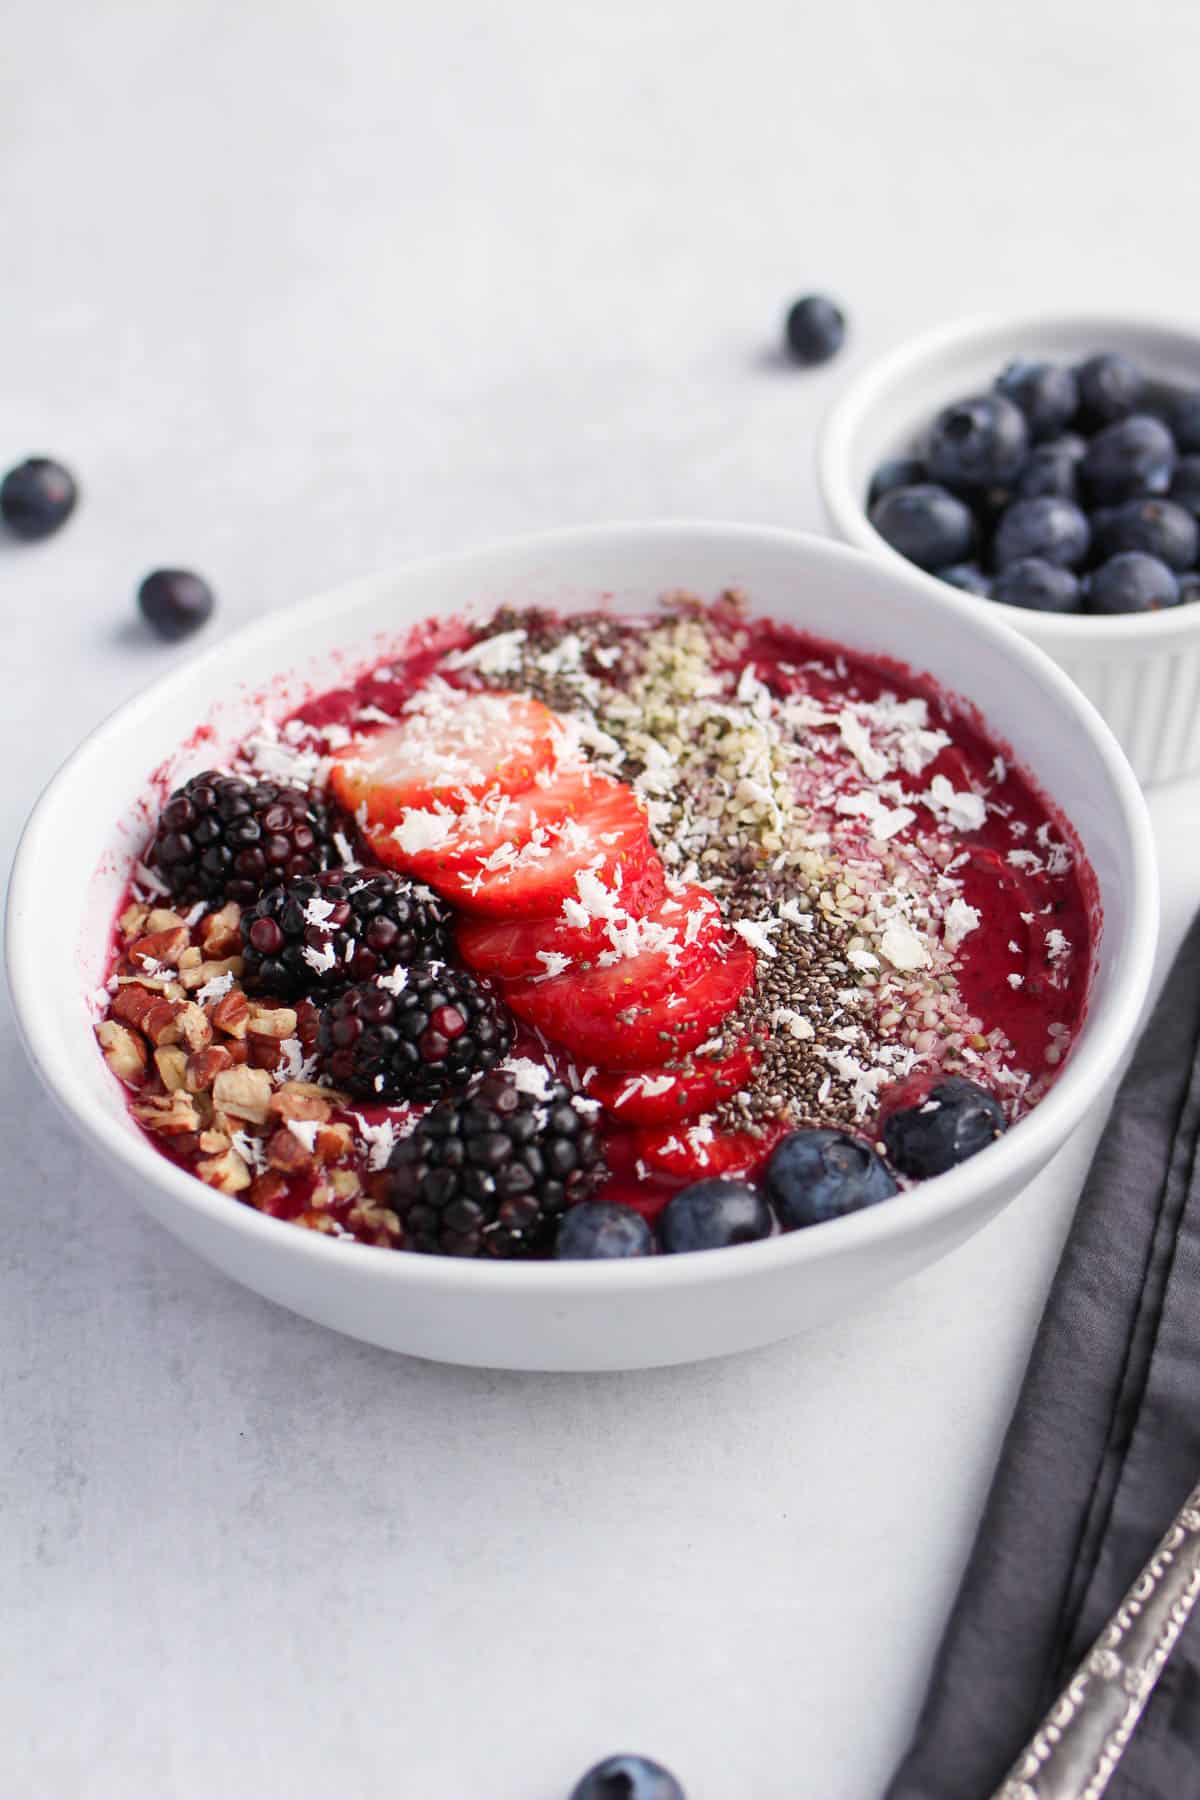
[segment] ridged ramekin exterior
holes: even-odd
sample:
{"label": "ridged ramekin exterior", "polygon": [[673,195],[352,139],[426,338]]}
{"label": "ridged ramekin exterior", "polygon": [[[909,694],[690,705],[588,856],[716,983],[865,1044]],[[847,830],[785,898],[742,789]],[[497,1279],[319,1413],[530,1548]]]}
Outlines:
{"label": "ridged ramekin exterior", "polygon": [[1137,654],[1129,646],[1120,654],[1076,656],[1058,645],[1042,644],[1099,710],[1123,747],[1141,784],[1148,786],[1200,773],[1200,644],[1178,644]]}

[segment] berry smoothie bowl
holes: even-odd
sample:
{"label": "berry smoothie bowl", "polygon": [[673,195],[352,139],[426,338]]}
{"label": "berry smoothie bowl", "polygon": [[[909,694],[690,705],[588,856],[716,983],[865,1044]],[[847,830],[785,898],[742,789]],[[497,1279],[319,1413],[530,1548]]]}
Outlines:
{"label": "berry smoothie bowl", "polygon": [[150,690],[99,730],[52,784],[29,825],[10,896],[9,964],[25,1039],[51,1089],[167,1227],[248,1286],[338,1329],[412,1354],[511,1367],[604,1368],[680,1361],[766,1342],[830,1315],[952,1247],[1026,1184],[1083,1114],[1131,1036],[1148,980],[1157,917],[1152,853],[1140,795],[1107,730],[1047,660],[954,594],[930,597],[918,581],[820,541],[769,531],[665,525],[567,533],[417,566],[266,621]]}

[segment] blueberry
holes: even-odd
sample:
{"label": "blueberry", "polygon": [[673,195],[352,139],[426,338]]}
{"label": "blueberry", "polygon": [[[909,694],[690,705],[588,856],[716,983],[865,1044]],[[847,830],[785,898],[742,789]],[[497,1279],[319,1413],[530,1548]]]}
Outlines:
{"label": "blueberry", "polygon": [[583,1201],[571,1207],[563,1216],[559,1226],[554,1254],[558,1260],[577,1260],[633,1257],[651,1254],[654,1247],[653,1235],[647,1222],[633,1208],[613,1202]]}
{"label": "blueberry", "polygon": [[1200,574],[1194,572],[1186,574],[1180,578],[1178,585],[1179,591],[1179,602],[1183,604],[1194,603],[1200,600]]}
{"label": "blueberry", "polygon": [[845,321],[843,313],[831,300],[819,295],[808,295],[796,301],[787,314],[785,329],[787,348],[793,359],[807,366],[822,364],[834,356],[841,347],[845,336]]}
{"label": "blueberry", "polygon": [[869,485],[867,503],[869,508],[886,493],[896,488],[913,486],[924,483],[927,479],[927,471],[924,462],[911,458],[895,458],[880,464],[873,474]]}
{"label": "blueberry", "polygon": [[1036,442],[1053,437],[1072,421],[1079,406],[1079,392],[1076,377],[1070,368],[1055,364],[1018,360],[1009,364],[995,382],[995,389],[1018,405],[1026,418],[1031,438]]}
{"label": "blueberry", "polygon": [[199,628],[211,617],[215,604],[213,591],[201,577],[187,570],[159,569],[147,576],[140,585],[137,597],[139,607],[148,624],[163,638],[173,641],[183,638]]}
{"label": "blueberry", "polygon": [[963,591],[987,598],[991,592],[991,580],[978,565],[971,563],[960,563],[938,571],[939,579]]}
{"label": "blueberry", "polygon": [[1071,571],[1036,557],[1026,557],[1008,564],[992,583],[992,598],[997,601],[1029,610],[1060,613],[1074,612],[1080,610],[1081,592],[1077,576]]}
{"label": "blueberry", "polygon": [[1096,516],[1096,548],[1100,556],[1107,557],[1126,551],[1143,551],[1159,559],[1174,571],[1183,571],[1195,563],[1200,545],[1200,529],[1192,513],[1168,499],[1134,499]]}
{"label": "blueberry", "polygon": [[1081,447],[1077,455],[1068,439],[1058,439],[1034,447],[1013,484],[1014,499],[1031,499],[1053,495],[1074,502],[1078,497],[1078,463],[1086,447],[1079,439]]}
{"label": "blueberry", "polygon": [[909,560],[927,569],[935,569],[960,562],[969,555],[974,543],[975,525],[971,511],[962,501],[938,485],[920,484],[915,486],[894,489],[884,495],[870,510],[870,522],[890,545]]}
{"label": "blueberry", "polygon": [[1183,452],[1200,452],[1200,390],[1187,390],[1176,394],[1167,412],[1167,422],[1172,430],[1179,450]]}
{"label": "blueberry", "polygon": [[891,1161],[903,1173],[920,1180],[939,1175],[975,1155],[1000,1136],[1007,1127],[1003,1111],[992,1095],[975,1083],[962,1077],[948,1077],[932,1087],[924,1101],[892,1113],[885,1122],[883,1136]]}
{"label": "blueberry", "polygon": [[940,412],[932,425],[925,458],[934,479],[953,487],[980,488],[1006,484],[1016,476],[1028,451],[1029,433],[1024,414],[1014,402],[999,394],[990,394],[957,402]]}
{"label": "blueberry", "polygon": [[1195,516],[1200,516],[1200,454],[1190,453],[1180,457],[1171,481],[1169,497],[1179,505],[1184,507]]}
{"label": "blueberry", "polygon": [[1088,579],[1085,589],[1085,609],[1091,613],[1106,614],[1138,613],[1171,607],[1179,603],[1180,593],[1175,573],[1157,557],[1137,550],[1117,554],[1101,565]]}
{"label": "blueberry", "polygon": [[63,525],[74,509],[78,498],[78,488],[74,478],[64,466],[46,457],[34,457],[12,468],[0,484],[0,516],[13,534],[26,541],[35,541],[51,535]]}
{"label": "blueberry", "polygon": [[1161,421],[1144,414],[1136,414],[1104,428],[1092,440],[1080,466],[1082,485],[1094,504],[1106,505],[1141,496],[1166,493],[1169,488],[1177,460],[1173,437]]}
{"label": "blueberry", "polygon": [[824,1222],[881,1202],[899,1191],[890,1171],[869,1145],[842,1132],[827,1129],[805,1128],[791,1133],[780,1142],[768,1162],[764,1179],[767,1194],[785,1231]]}
{"label": "blueberry", "polygon": [[684,1791],[676,1779],[660,1764],[642,1756],[625,1754],[610,1757],[597,1764],[584,1775],[572,1791],[570,1800],[686,1800]]}
{"label": "blueberry", "polygon": [[1016,501],[1001,517],[993,544],[993,559],[999,569],[1017,560],[1034,557],[1068,568],[1083,562],[1089,548],[1091,533],[1086,514],[1072,502],[1052,495]]}
{"label": "blueberry", "polygon": [[774,1219],[762,1191],[743,1181],[713,1178],[693,1183],[676,1194],[666,1206],[659,1222],[660,1241],[664,1250],[673,1253],[719,1248],[755,1241],[770,1236]]}
{"label": "blueberry", "polygon": [[1135,413],[1143,394],[1143,378],[1136,365],[1120,353],[1100,353],[1086,360],[1077,370],[1078,391],[1081,411],[1093,425],[1102,425]]}

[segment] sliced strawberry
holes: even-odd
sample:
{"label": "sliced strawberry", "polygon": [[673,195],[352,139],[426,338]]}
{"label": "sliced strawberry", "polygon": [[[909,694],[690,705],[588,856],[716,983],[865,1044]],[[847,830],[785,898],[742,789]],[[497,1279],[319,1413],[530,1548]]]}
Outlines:
{"label": "sliced strawberry", "polygon": [[631,1131],[617,1130],[605,1134],[605,1157],[610,1173],[597,1197],[629,1206],[653,1224],[683,1183],[669,1175],[651,1172],[644,1161],[639,1161],[636,1145],[637,1134]]}
{"label": "sliced strawberry", "polygon": [[616,1123],[629,1127],[677,1123],[714,1109],[746,1085],[759,1058],[753,1047],[746,1042],[724,1057],[690,1057],[674,1068],[658,1068],[620,1073],[595,1073],[584,1084],[587,1095],[599,1101]]}
{"label": "sliced strawberry", "polygon": [[509,980],[563,973],[568,965],[579,971],[608,970],[598,985],[610,990],[614,1003],[650,978],[659,965],[646,960],[647,952],[665,951],[671,967],[681,973],[695,963],[697,950],[721,934],[721,916],[716,901],[706,887],[678,884],[667,892],[660,859],[653,853],[641,878],[626,886],[621,869],[615,870],[613,883],[606,883],[590,868],[577,873],[574,889],[556,915],[502,926],[468,920],[459,927],[459,946],[465,961],[479,972]]}
{"label": "sliced strawberry", "polygon": [[681,978],[661,951],[647,957],[641,992],[622,985],[614,969],[598,968],[584,973],[569,971],[545,982],[532,979],[508,984],[504,994],[512,1010],[573,1052],[578,1060],[607,1069],[632,1070],[654,1067],[703,1043],[755,978],[755,955],[740,939],[702,948],[697,966]]}
{"label": "sliced strawberry", "polygon": [[338,753],[329,778],[338,801],[354,814],[365,805],[368,824],[397,824],[407,809],[439,805],[457,811],[487,793],[516,794],[529,789],[539,771],[551,765],[560,739],[554,715],[537,699],[505,693],[456,690],[441,687],[422,691],[420,708],[407,712],[403,722],[352,742]]}
{"label": "sliced strawberry", "polygon": [[494,795],[455,814],[443,809],[409,809],[395,826],[367,831],[368,842],[383,863],[413,873],[466,911],[502,918],[527,918],[556,913],[575,886],[577,875],[586,868],[611,887],[620,867],[623,882],[637,882],[654,856],[643,811],[630,787],[584,769],[574,768],[514,796]]}
{"label": "sliced strawberry", "polygon": [[756,1175],[777,1143],[791,1128],[778,1119],[762,1127],[761,1135],[749,1132],[720,1132],[704,1121],[643,1128],[632,1133],[630,1148],[647,1170],[656,1175],[667,1175],[688,1181],[723,1175]]}

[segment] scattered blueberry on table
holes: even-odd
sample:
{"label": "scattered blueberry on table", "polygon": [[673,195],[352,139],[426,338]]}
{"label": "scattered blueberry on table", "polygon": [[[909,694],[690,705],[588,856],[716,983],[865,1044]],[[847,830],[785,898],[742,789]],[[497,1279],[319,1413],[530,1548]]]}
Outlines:
{"label": "scattered blueberry on table", "polygon": [[78,486],[70,471],[53,459],[39,456],[30,458],[8,471],[0,485],[0,517],[13,535],[25,541],[40,540],[56,532],[72,514],[78,499]]}
{"label": "scattered blueberry on table", "polygon": [[1027,610],[1098,615],[1158,611],[1196,600],[1200,582],[1186,578],[1200,566],[1200,391],[1151,382],[1128,357],[1101,350],[1075,367],[1046,360],[1016,359],[999,373],[990,392],[966,396],[944,407],[909,451],[879,464],[868,483],[867,510],[874,528],[899,554],[959,590]]}
{"label": "scattered blueberry on table", "polygon": [[168,641],[178,641],[200,628],[211,617],[215,607],[215,599],[212,589],[201,577],[190,571],[179,569],[158,569],[148,575],[138,588],[137,603],[144,619],[157,634]]}
{"label": "scattered blueberry on table", "polygon": [[845,336],[845,317],[840,308],[824,296],[813,294],[798,299],[789,309],[785,323],[785,340],[788,353],[793,360],[806,366],[817,366],[831,359],[841,349]]}
{"label": "scattered blueberry on table", "polygon": [[597,1764],[583,1776],[572,1791],[569,1800],[687,1800],[684,1791],[673,1775],[659,1763],[638,1755],[624,1754],[610,1757]]}

